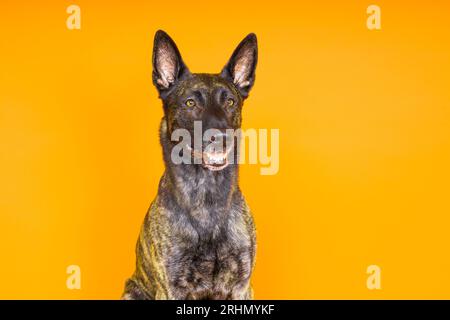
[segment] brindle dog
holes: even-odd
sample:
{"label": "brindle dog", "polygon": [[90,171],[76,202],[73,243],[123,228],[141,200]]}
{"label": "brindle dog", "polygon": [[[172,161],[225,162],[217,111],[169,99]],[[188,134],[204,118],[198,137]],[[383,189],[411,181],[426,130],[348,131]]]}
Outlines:
{"label": "brindle dog", "polygon": [[[172,132],[177,129],[187,129],[194,137],[194,121],[200,121],[204,130],[215,128],[222,135],[226,136],[227,129],[239,129],[241,125],[241,113],[243,102],[247,97],[255,79],[255,69],[257,62],[257,40],[255,34],[250,34],[241,42],[220,74],[192,74],[185,65],[173,40],[164,31],[158,31],[155,36],[153,54],[153,81],[163,102],[164,114],[160,127],[160,137],[166,169],[160,181],[158,193],[145,218],[136,247],[136,271],[126,283],[122,299],[252,299],[250,277],[254,266],[255,254],[255,231],[252,216],[238,185],[237,152],[231,157],[229,150],[220,154],[206,151],[194,152],[193,146],[189,144],[189,157],[202,159],[192,164],[185,163],[175,164],[171,157],[175,142],[171,140]],[[231,149],[237,151],[237,142]]]}

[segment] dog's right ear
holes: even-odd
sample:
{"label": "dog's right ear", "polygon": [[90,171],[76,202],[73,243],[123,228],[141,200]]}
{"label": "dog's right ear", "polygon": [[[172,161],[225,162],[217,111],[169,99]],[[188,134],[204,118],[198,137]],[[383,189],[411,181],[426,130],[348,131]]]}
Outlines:
{"label": "dog's right ear", "polygon": [[167,33],[161,30],[158,30],[155,35],[154,39],[153,58],[153,82],[160,94],[160,96],[167,92],[179,79],[189,74],[189,71],[183,62],[178,49],[174,42]]}

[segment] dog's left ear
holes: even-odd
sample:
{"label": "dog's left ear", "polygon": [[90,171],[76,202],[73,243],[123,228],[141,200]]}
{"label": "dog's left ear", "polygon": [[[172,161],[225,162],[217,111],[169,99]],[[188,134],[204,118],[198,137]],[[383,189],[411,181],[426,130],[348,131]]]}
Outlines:
{"label": "dog's left ear", "polygon": [[257,38],[255,34],[251,33],[244,38],[233,53],[229,61],[222,71],[221,76],[233,82],[241,94],[243,98],[247,97],[254,83],[255,77],[255,71],[257,63],[258,54],[257,43]]}

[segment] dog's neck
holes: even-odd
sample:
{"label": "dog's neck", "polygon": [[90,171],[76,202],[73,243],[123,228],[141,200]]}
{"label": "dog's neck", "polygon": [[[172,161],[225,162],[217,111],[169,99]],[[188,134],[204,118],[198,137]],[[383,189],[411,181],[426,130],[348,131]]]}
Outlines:
{"label": "dog's neck", "polygon": [[231,164],[222,170],[218,171],[211,171],[205,168],[200,164],[174,164],[171,159],[171,153],[173,145],[168,134],[166,120],[163,118],[161,122],[160,133],[160,139],[162,147],[166,170],[161,180],[159,193],[164,193],[166,197],[171,197],[171,203],[175,202],[181,209],[185,210],[194,216],[201,218],[210,219],[212,214],[220,215],[229,210],[232,204],[233,195],[240,190],[237,185],[238,169],[238,164]]}

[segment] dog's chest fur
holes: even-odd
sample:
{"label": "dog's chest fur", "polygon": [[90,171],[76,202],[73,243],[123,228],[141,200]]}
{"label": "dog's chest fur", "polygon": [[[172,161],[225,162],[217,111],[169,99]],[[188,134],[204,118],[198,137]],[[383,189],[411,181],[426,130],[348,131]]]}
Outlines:
{"label": "dog's chest fur", "polygon": [[[192,239],[191,245],[180,245],[172,248],[173,255],[170,256],[166,264],[172,286],[177,290],[179,295],[183,296],[187,299],[237,299],[246,293],[247,286],[251,271],[253,258],[252,242],[247,235],[245,231],[233,235],[229,234],[231,230],[223,230],[217,236],[210,239]],[[228,240],[233,237],[238,238]]]}
{"label": "dog's chest fur", "polygon": [[254,257],[254,242],[252,225],[247,207],[239,191],[229,178],[234,179],[232,169],[227,175],[210,172],[201,169],[195,173],[183,172],[178,172],[175,179],[171,179],[166,176],[162,178],[159,195],[161,207],[166,208],[166,215],[172,226],[176,225],[170,236],[172,244],[169,249],[165,266],[168,273],[168,280],[179,296],[188,299],[236,299],[247,293],[247,288]]}
{"label": "dog's chest fur", "polygon": [[231,167],[218,174],[194,166],[174,167],[170,166],[161,179],[157,198],[153,202],[145,219],[136,248],[137,259],[135,275],[127,282],[124,298],[133,299],[251,299],[249,283],[255,256],[255,233],[252,216],[237,185],[237,172],[235,167]]}

